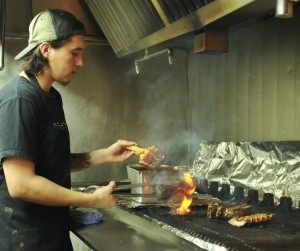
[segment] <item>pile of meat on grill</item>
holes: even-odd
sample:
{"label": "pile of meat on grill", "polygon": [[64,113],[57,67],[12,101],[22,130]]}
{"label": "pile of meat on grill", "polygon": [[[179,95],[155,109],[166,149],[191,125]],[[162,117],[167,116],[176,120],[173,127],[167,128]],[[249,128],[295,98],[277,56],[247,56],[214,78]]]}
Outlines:
{"label": "pile of meat on grill", "polygon": [[265,222],[272,220],[275,218],[275,214],[260,213],[250,214],[249,214],[252,207],[251,205],[244,204],[236,206],[232,206],[214,202],[210,202],[208,205],[207,213],[207,217],[211,219],[213,218],[216,219],[227,219],[229,224],[239,227],[246,225]]}

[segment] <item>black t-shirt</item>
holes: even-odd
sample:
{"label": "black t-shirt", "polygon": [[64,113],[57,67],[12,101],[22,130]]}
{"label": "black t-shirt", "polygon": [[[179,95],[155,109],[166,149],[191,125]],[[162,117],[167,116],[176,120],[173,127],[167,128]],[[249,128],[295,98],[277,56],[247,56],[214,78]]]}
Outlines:
{"label": "black t-shirt", "polygon": [[[24,245],[27,249],[21,250],[63,250],[64,242],[68,241],[68,223],[69,207],[64,207],[46,206],[15,199],[11,198],[8,192],[2,167],[2,162],[5,157],[16,156],[32,160],[35,164],[35,170],[36,174],[44,177],[66,188],[70,188],[70,144],[69,133],[64,114],[61,97],[58,91],[52,87],[48,93],[42,90],[34,77],[30,76],[31,82],[22,76],[18,76],[0,90],[0,251],[2,245],[11,245],[9,250],[17,250],[14,245]],[[31,249],[38,245],[39,249]],[[27,240],[30,235],[32,240]]]}

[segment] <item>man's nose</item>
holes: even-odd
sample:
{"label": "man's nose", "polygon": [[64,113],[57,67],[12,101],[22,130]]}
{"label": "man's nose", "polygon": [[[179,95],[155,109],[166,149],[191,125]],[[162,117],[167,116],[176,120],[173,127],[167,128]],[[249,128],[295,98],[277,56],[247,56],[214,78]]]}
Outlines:
{"label": "man's nose", "polygon": [[82,55],[78,56],[78,58],[76,64],[78,67],[83,67],[84,65],[83,60],[83,56]]}

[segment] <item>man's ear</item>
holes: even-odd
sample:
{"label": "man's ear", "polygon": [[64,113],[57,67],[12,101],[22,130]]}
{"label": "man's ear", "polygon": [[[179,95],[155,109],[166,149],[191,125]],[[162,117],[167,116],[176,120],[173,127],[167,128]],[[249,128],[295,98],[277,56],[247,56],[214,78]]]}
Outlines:
{"label": "man's ear", "polygon": [[48,58],[51,47],[51,46],[48,42],[44,42],[40,44],[39,47],[41,53],[44,57]]}

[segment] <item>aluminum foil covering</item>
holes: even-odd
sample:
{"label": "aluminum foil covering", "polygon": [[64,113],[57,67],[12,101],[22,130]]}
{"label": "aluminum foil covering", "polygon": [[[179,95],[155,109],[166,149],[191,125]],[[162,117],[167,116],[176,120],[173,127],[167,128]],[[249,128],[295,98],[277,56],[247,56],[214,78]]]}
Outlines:
{"label": "aluminum foil covering", "polygon": [[247,190],[252,189],[265,193],[272,193],[275,199],[275,203],[279,201],[280,197],[285,196],[290,197],[293,202],[293,207],[298,207],[300,200],[300,142],[296,141],[284,141],[279,142],[227,142],[213,143],[201,142],[199,150],[196,155],[193,165],[190,169],[191,175],[199,179],[207,179],[209,182],[214,181],[220,184],[228,184],[232,186],[238,186],[243,187]]}

